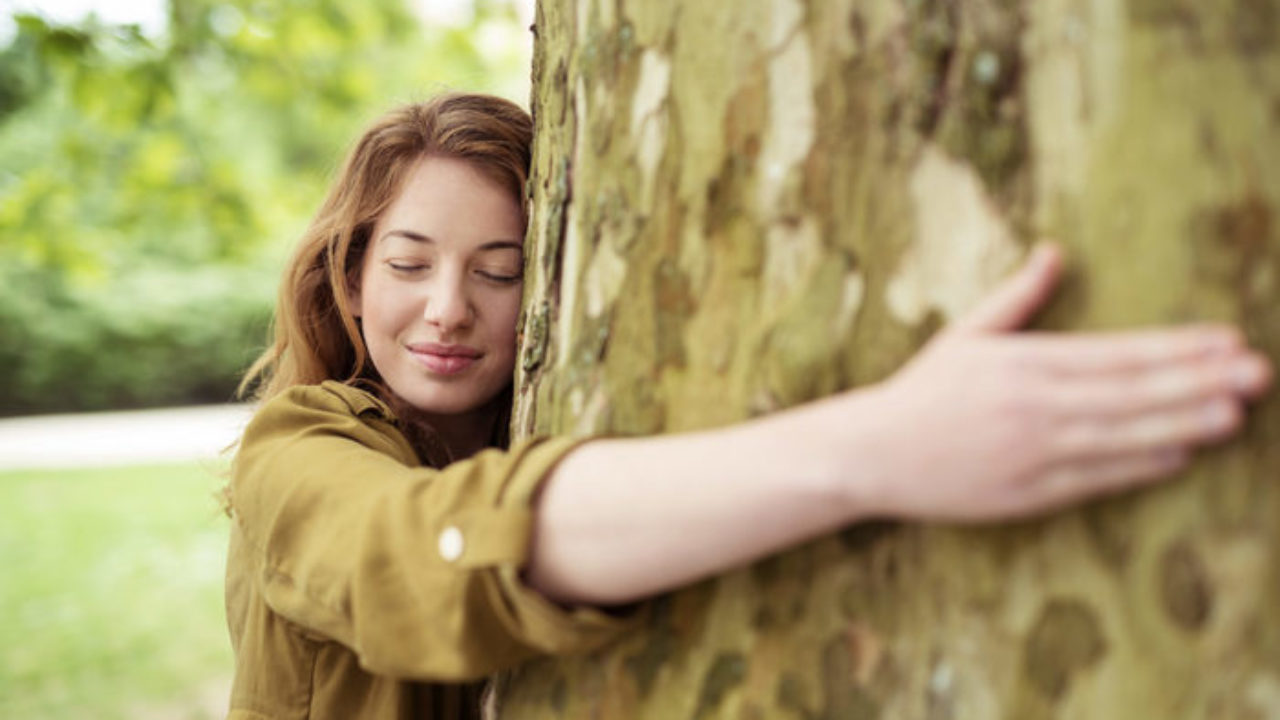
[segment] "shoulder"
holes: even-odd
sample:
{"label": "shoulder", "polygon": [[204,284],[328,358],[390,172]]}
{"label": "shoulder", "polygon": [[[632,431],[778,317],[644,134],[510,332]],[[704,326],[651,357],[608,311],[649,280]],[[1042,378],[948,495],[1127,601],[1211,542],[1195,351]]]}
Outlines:
{"label": "shoulder", "polygon": [[277,430],[281,427],[307,426],[317,422],[330,423],[346,420],[377,427],[398,425],[395,416],[385,403],[368,391],[335,381],[326,381],[315,385],[299,385],[291,387],[264,402],[254,415],[246,431],[246,437],[262,430]]}
{"label": "shoulder", "polygon": [[390,456],[406,464],[416,464],[416,455],[402,432],[394,415],[384,402],[367,391],[334,381],[326,381],[317,385],[301,385],[292,387],[263,403],[245,429],[240,445],[239,455],[243,461],[263,455],[278,457],[283,453],[294,459],[317,452],[330,453],[354,443]]}
{"label": "shoulder", "polygon": [[387,420],[394,420],[394,416],[386,404],[368,391],[332,380],[327,380],[317,385],[298,385],[287,389],[264,403],[258,414],[286,414],[295,410],[317,410],[338,413],[356,417],[372,417]]}

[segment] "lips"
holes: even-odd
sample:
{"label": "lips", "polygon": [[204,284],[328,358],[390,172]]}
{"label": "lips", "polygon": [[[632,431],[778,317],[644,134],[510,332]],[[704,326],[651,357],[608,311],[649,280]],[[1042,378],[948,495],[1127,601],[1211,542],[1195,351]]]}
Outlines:
{"label": "lips", "polygon": [[436,374],[445,375],[455,375],[465,371],[476,363],[483,354],[478,349],[463,345],[451,345],[435,343],[415,343],[406,346],[411,355],[429,371]]}

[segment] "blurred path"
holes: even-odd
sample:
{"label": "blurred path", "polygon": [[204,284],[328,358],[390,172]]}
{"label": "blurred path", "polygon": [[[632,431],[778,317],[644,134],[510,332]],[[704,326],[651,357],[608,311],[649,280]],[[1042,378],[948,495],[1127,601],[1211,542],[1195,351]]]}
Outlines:
{"label": "blurred path", "polygon": [[219,405],[168,409],[39,416],[0,419],[0,470],[123,465],[214,459],[239,436],[251,413],[249,405]]}

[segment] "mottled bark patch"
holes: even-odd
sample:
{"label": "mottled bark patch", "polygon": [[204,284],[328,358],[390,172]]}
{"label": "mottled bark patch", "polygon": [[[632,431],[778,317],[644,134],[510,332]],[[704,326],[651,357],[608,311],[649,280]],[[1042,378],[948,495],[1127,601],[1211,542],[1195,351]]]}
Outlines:
{"label": "mottled bark patch", "polygon": [[744,212],[744,187],[748,185],[753,167],[753,156],[734,152],[726,154],[719,173],[707,184],[706,203],[703,231],[706,236],[713,237],[725,229]]}
{"label": "mottled bark patch", "polygon": [[548,219],[545,225],[544,246],[541,250],[542,272],[546,277],[550,278],[549,285],[554,288],[558,283],[562,262],[562,241],[564,237],[568,220],[566,209],[572,197],[571,163],[566,156],[558,162],[553,177],[544,183],[548,195],[544,206],[550,209]]}
{"label": "mottled bark patch", "polygon": [[687,275],[681,271],[673,259],[664,257],[659,263],[656,272],[654,291],[656,303],[655,314],[658,360],[663,368],[683,368],[686,363],[686,352],[684,344],[684,327],[696,307]]}
{"label": "mottled bark patch", "polygon": [[780,621],[775,610],[771,606],[765,605],[757,609],[753,615],[751,623],[753,628],[760,631],[765,631],[773,629],[779,625]]}
{"label": "mottled bark patch", "polygon": [[1248,55],[1255,55],[1265,53],[1275,49],[1280,33],[1280,8],[1276,0],[1237,0],[1236,11],[1233,15],[1233,38],[1237,46]]}
{"label": "mottled bark patch", "polygon": [[947,83],[957,48],[958,7],[953,3],[936,0],[910,4],[911,50],[921,78],[914,89],[918,93],[912,120],[916,129],[925,137],[933,136],[947,103]]}
{"label": "mottled bark patch", "polygon": [[1195,253],[1197,275],[1207,282],[1237,288],[1243,293],[1247,308],[1253,305],[1249,290],[1255,285],[1250,281],[1254,274],[1267,268],[1271,262],[1269,246],[1274,228],[1271,208],[1264,199],[1251,194],[1234,203],[1200,210],[1190,219],[1190,232]]}
{"label": "mottled bark patch", "polygon": [[1182,539],[1173,543],[1164,551],[1160,564],[1160,575],[1161,597],[1164,608],[1176,625],[1187,631],[1196,631],[1203,627],[1211,614],[1213,606],[1212,588],[1202,562],[1188,540]]}
{"label": "mottled bark patch", "polygon": [[[565,123],[566,115],[568,109],[567,96],[564,94],[554,93],[556,94],[547,94],[547,98],[553,102],[551,106],[558,119],[558,123],[562,125]],[[554,85],[557,87],[567,87],[568,79],[568,67],[565,59],[561,58],[557,63],[554,75]]]}
{"label": "mottled bark patch", "polygon": [[1254,260],[1265,254],[1272,229],[1272,217],[1270,208],[1265,200],[1251,194],[1236,204],[1221,208],[1212,214],[1212,226],[1216,235],[1230,250],[1245,256],[1245,260]]}
{"label": "mottled bark patch", "polygon": [[626,258],[616,250],[613,243],[606,241],[595,243],[595,251],[582,279],[586,304],[585,311],[588,318],[598,317],[617,299],[625,280],[627,268]]}
{"label": "mottled bark patch", "polygon": [[660,395],[653,376],[648,374],[636,376],[624,375],[608,380],[609,386],[616,389],[612,396],[613,402],[611,409],[609,428],[624,429],[626,433],[638,435],[659,433],[663,428],[667,409],[666,402]]}
{"label": "mottled bark patch", "polygon": [[1020,43],[1022,28],[1018,14],[988,9],[970,21],[973,26],[967,30],[977,36],[975,43],[958,51],[956,90],[936,139],[953,155],[970,161],[989,189],[1003,201],[1008,202],[1014,186],[1027,171],[1028,133],[1022,99],[1023,65]]}
{"label": "mottled bark patch", "polygon": [[744,71],[745,81],[730,100],[723,119],[723,133],[726,151],[718,172],[707,185],[703,231],[709,237],[714,236],[744,214],[754,209],[753,180],[767,118],[768,92],[763,79],[766,73],[763,65],[758,62]]}
{"label": "mottled bark patch", "polygon": [[568,693],[567,680],[562,676],[558,676],[556,679],[552,688],[550,701],[552,709],[559,715],[563,715],[567,708]]}
{"label": "mottled bark patch", "polygon": [[929,145],[924,149],[912,173],[910,188],[916,229],[914,243],[907,249],[887,288],[888,304],[895,317],[908,325],[918,324],[930,310],[938,310],[953,320],[977,303],[986,289],[1013,266],[1020,252],[1005,217],[986,191],[981,179],[968,163],[951,158],[937,146]]}
{"label": "mottled bark patch", "polygon": [[927,701],[927,720],[952,720],[955,715],[955,674],[950,664],[937,658],[934,667],[929,679]]}
{"label": "mottled bark patch", "polygon": [[1065,695],[1074,676],[1100,660],[1107,653],[1107,644],[1100,627],[1096,613],[1091,607],[1077,600],[1057,598],[1048,602],[1030,631],[1025,649],[1024,669],[1030,683],[1040,693],[1054,702]]}
{"label": "mottled bark patch", "polygon": [[768,126],[765,131],[760,157],[763,172],[758,179],[756,204],[759,210],[776,212],[788,186],[792,169],[800,165],[812,148],[816,129],[816,112],[813,95],[812,58],[808,37],[802,30],[805,8],[798,2],[774,3],[775,19],[771,28],[775,36],[774,54],[767,69],[769,112]]}
{"label": "mottled bark patch", "polygon": [[[816,254],[811,260],[800,261],[807,267],[804,271],[797,270],[797,278],[788,295],[764,303],[763,311],[779,318],[763,341],[762,373],[769,392],[787,407],[832,393],[846,385],[836,361],[839,348],[830,344],[830,339],[848,330],[846,326],[833,324],[842,322],[842,308],[848,304],[846,277],[849,273],[848,259],[843,256],[826,256],[825,262]],[[779,296],[787,290],[774,290]]]}
{"label": "mottled bark patch", "polygon": [[721,652],[715,659],[704,678],[695,717],[700,718],[704,717],[718,706],[730,691],[741,684],[747,673],[747,660],[741,652]]}
{"label": "mottled bark patch", "polygon": [[880,708],[875,700],[858,681],[858,663],[848,636],[841,634],[828,641],[823,651],[823,682],[825,701],[821,714],[817,716],[825,720],[872,720],[880,717]]}
{"label": "mottled bark patch", "polygon": [[780,677],[777,688],[776,703],[779,708],[790,711],[803,718],[810,718],[813,714],[805,702],[804,682],[798,674],[786,670]]}
{"label": "mottled bark patch", "polygon": [[659,669],[673,655],[676,645],[673,629],[671,625],[671,609],[669,596],[653,600],[651,613],[652,620],[646,631],[645,643],[638,653],[630,656],[625,660],[625,666],[632,675],[641,696],[647,696],[652,688]]}
{"label": "mottled bark patch", "polygon": [[635,156],[642,175],[641,187],[649,187],[653,179],[654,172],[662,155],[666,134],[665,119],[658,114],[667,100],[671,73],[670,60],[651,49],[645,51],[641,59],[639,75],[631,107],[630,135],[635,149]]}
{"label": "mottled bark patch", "polygon": [[[849,548],[858,552],[861,567],[851,583],[841,591],[839,607],[844,617],[851,621],[863,621],[869,604],[875,605],[882,601],[893,603],[904,579],[922,558],[919,554],[919,534],[908,531],[895,531],[896,523],[876,523],[880,529],[871,529],[863,539]],[[847,544],[855,542],[847,532],[841,541]]]}
{"label": "mottled bark patch", "polygon": [[880,634],[865,624],[853,624],[846,631],[846,637],[853,675],[859,685],[868,686],[878,671],[886,651],[885,643]]}
{"label": "mottled bark patch", "polygon": [[1127,565],[1131,555],[1133,543],[1132,522],[1127,505],[1113,504],[1100,504],[1088,510],[1083,517],[1088,535],[1100,558],[1107,566],[1117,571],[1122,571]]}
{"label": "mottled bark patch", "polygon": [[794,222],[780,223],[770,226],[765,235],[765,254],[763,270],[761,303],[764,312],[777,315],[787,304],[812,292],[811,279],[815,271],[825,259],[824,245],[817,224],[808,218]]}
{"label": "mottled bark patch", "polygon": [[530,372],[536,369],[542,364],[546,351],[549,315],[549,304],[544,301],[528,313],[523,331],[527,336],[522,343],[524,350],[522,361],[522,367],[525,372]]}

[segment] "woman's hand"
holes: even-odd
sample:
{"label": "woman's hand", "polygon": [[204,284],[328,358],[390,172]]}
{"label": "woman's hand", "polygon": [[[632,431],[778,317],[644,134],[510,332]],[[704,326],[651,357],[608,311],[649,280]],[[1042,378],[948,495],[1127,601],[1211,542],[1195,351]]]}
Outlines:
{"label": "woman's hand", "polygon": [[964,320],[945,330],[889,381],[735,425],[696,433],[591,441],[568,454],[547,480],[536,506],[535,530],[525,577],[532,586],[561,602],[624,603],[689,583],[854,522],[876,517],[956,521],[1002,520],[1038,513],[1163,477],[1184,466],[1192,448],[1228,436],[1240,426],[1244,403],[1267,387],[1271,369],[1263,357],[1245,349],[1237,332],[1220,326],[1105,334],[1015,333],[1051,292],[1062,266],[1060,252],[1047,246]]}
{"label": "woman's hand", "polygon": [[969,315],[939,334],[905,367],[876,390],[878,450],[872,477],[861,473],[859,457],[846,459],[859,487],[849,487],[851,499],[865,513],[920,519],[959,521],[996,520],[1030,515],[1163,478],[1186,465],[1192,448],[1231,436],[1241,425],[1245,402],[1265,391],[1272,369],[1264,356],[1245,348],[1238,332],[1222,326],[1089,334],[1016,333],[1050,294],[1060,273],[1063,258],[1054,246],[1045,246]]}

